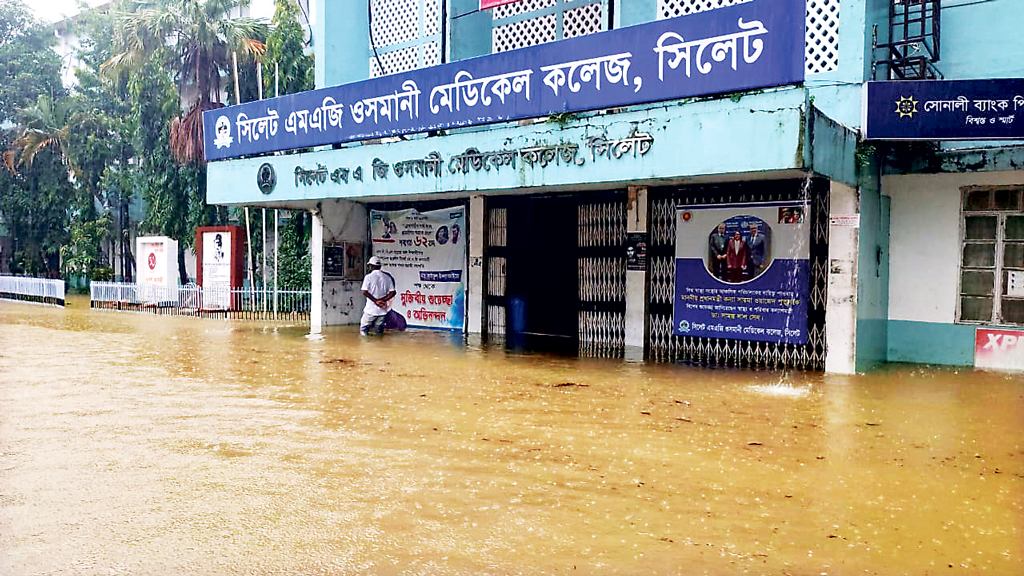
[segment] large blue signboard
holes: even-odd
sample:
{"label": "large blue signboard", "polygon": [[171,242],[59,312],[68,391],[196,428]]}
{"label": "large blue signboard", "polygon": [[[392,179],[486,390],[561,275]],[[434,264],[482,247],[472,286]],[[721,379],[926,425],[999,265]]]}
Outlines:
{"label": "large blue signboard", "polygon": [[801,203],[760,203],[756,204],[676,207],[676,268],[673,313],[674,317],[674,334],[682,336],[712,337],[781,343],[805,344],[807,340],[807,303],[809,287],[809,238],[808,205]]}
{"label": "large blue signboard", "polygon": [[801,82],[804,75],[804,26],[805,0],[754,0],[747,3],[679,17],[339,86],[212,110],[204,113],[205,156],[212,160],[377,137],[650,102]]}
{"label": "large blue signboard", "polygon": [[991,79],[987,80],[951,80],[871,82],[867,85],[865,131],[867,139],[926,140],[1004,140],[1024,138],[1024,79]]}

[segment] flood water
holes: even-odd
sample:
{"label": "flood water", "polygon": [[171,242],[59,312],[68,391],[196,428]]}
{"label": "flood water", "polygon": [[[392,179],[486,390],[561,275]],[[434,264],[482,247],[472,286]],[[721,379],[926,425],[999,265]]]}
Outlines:
{"label": "flood water", "polygon": [[907,366],[853,377],[638,364],[506,352],[457,342],[446,334],[413,332],[360,339],[353,327],[330,329],[321,340],[306,338],[307,327],[88,311],[88,302],[73,301],[67,310],[0,301],[0,575],[237,575],[838,574],[1024,574],[1024,375]]}

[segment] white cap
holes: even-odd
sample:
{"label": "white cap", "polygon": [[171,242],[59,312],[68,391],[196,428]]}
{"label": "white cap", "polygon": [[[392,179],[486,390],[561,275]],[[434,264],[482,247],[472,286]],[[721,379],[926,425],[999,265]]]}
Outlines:
{"label": "white cap", "polygon": [[373,266],[381,266],[382,264],[381,260],[376,256],[371,256],[367,263],[367,264]]}

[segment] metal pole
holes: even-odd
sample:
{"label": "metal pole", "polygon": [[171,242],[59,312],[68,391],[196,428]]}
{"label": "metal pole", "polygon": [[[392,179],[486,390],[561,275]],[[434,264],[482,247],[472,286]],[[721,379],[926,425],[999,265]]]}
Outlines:
{"label": "metal pole", "polygon": [[263,254],[262,273],[263,277],[262,290],[263,312],[267,312],[267,273],[268,275],[267,266],[267,212],[264,207],[262,210],[263,223],[262,242]]}
{"label": "metal pole", "polygon": [[275,208],[274,215],[274,229],[275,233],[274,252],[274,296],[273,309],[275,321],[278,316],[278,288],[279,266],[279,259],[278,259],[280,240],[279,239],[279,210]]}
{"label": "metal pole", "polygon": [[[274,247],[274,301],[273,305],[274,311],[274,318],[277,319],[278,315],[278,303],[279,293],[278,289],[279,267],[279,249],[280,245],[279,230],[279,210],[275,208],[274,219],[275,238]],[[279,63],[275,61],[274,79],[275,85],[275,97],[279,97]]]}
{"label": "metal pole", "polygon": [[232,56],[234,79],[235,103],[240,105],[240,94],[238,74],[237,53],[233,51]]}
{"label": "metal pole", "polygon": [[247,205],[244,209],[244,215],[246,223],[247,242],[248,246],[247,250],[249,258],[249,261],[247,266],[250,285],[250,294],[255,294],[254,277],[254,271],[253,273],[254,263],[252,257],[252,243],[249,213],[249,208]]}

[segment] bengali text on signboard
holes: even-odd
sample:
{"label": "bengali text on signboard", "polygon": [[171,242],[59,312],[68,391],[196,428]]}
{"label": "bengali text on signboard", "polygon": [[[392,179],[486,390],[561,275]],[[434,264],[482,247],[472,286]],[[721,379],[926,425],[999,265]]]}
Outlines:
{"label": "bengali text on signboard", "polygon": [[461,61],[353,83],[207,111],[203,114],[205,159],[213,160],[407,133],[503,121],[796,83],[804,79],[804,0],[755,0],[742,4]]}
{"label": "bengali text on signboard", "polygon": [[795,202],[696,206],[678,206],[676,213],[676,268],[673,313],[674,334],[682,336],[712,337],[784,343],[804,344],[807,340],[807,304],[809,284],[809,229],[807,204]]}

